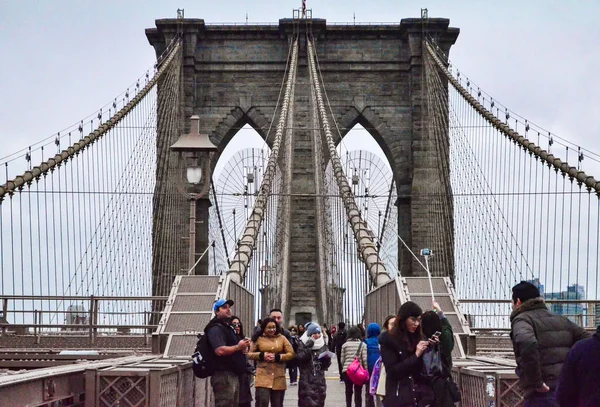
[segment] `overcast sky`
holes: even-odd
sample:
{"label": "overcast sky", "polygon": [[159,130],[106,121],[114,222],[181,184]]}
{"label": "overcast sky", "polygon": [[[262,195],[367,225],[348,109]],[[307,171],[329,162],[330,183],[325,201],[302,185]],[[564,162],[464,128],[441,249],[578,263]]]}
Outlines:
{"label": "overcast sky", "polygon": [[[155,55],[144,34],[144,28],[153,27],[156,18],[175,18],[177,7],[184,8],[186,17],[203,18],[207,23],[228,22],[244,22],[248,12],[249,22],[272,22],[292,16],[292,9],[299,7],[301,1],[147,1],[85,0],[11,1],[1,0],[0,5],[0,49],[2,53],[0,71],[0,158],[44,138],[92,113],[122,91],[154,63]],[[403,18],[419,16],[421,7],[428,7],[430,17],[446,17],[462,31],[451,53],[451,61],[487,92],[516,112],[571,141],[596,152],[600,151],[600,122],[596,119],[600,106],[600,83],[595,72],[600,64],[600,26],[597,19],[600,14],[600,2],[590,1],[398,1],[376,0],[306,1],[315,18],[325,18],[329,22],[351,22],[355,14],[357,22],[397,22]]]}

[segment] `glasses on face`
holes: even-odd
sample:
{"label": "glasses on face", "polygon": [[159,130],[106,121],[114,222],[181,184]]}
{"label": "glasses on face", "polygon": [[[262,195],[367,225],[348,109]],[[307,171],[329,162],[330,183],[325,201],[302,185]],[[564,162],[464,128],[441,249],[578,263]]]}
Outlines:
{"label": "glasses on face", "polygon": [[295,333],[298,332],[294,329],[290,330],[291,333]]}
{"label": "glasses on face", "polygon": [[235,322],[230,325],[234,326],[238,327],[236,326],[241,326],[241,323],[237,322]]}

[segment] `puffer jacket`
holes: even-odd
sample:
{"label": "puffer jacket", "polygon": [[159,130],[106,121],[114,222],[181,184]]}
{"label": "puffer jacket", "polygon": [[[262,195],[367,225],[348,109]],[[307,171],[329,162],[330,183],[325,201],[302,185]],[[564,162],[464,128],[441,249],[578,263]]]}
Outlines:
{"label": "puffer jacket", "polygon": [[380,355],[379,343],[378,338],[381,332],[380,326],[376,323],[370,323],[367,328],[367,338],[365,341],[367,349],[367,358],[368,370],[370,375],[372,374],[375,363],[379,359]]}
{"label": "puffer jacket", "polygon": [[571,347],[578,341],[591,336],[585,330],[563,316],[557,315],[550,312],[542,298],[535,298],[526,301],[513,311],[510,317],[511,323],[511,338],[513,345],[517,366],[516,372],[519,377],[519,383],[523,390],[526,398],[534,393],[544,383],[554,391],[565,359]]}
{"label": "puffer jacket", "polygon": [[[325,403],[327,385],[325,377],[325,372],[331,364],[331,358],[325,358],[318,359],[319,354],[329,350],[326,344],[318,349],[314,349],[306,345],[301,341],[299,341],[296,359],[299,368],[298,407],[323,407]],[[312,340],[308,343],[312,344]]]}
{"label": "puffer jacket", "polygon": [[[248,355],[249,359],[258,361],[256,372],[255,387],[260,388],[268,388],[274,390],[287,390],[285,371],[285,362],[293,359],[294,353],[292,346],[283,335],[279,334],[273,337],[260,336],[252,345]],[[276,356],[276,362],[267,362],[264,358],[264,353],[274,353]]]}
{"label": "puffer jacket", "polygon": [[[364,369],[368,369],[367,358],[367,345],[361,341],[357,339],[349,339],[343,344],[341,351],[341,360],[343,368],[341,372],[346,372],[351,363],[353,362],[356,356],[358,356],[362,366]],[[360,354],[357,354],[360,347]]]}

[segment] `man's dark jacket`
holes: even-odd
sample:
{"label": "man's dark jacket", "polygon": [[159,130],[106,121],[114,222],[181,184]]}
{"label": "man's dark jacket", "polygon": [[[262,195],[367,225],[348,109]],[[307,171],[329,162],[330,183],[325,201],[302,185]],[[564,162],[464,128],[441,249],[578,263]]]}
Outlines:
{"label": "man's dark jacket", "polygon": [[[217,356],[215,353],[215,371],[228,371],[237,374],[244,374],[246,371],[246,356],[240,352],[236,352],[226,356]],[[216,317],[214,317],[209,323],[205,329],[206,334],[210,330],[217,329],[221,330],[225,339],[225,343],[224,346],[236,346],[238,343],[238,338],[233,329],[229,324],[229,320],[221,320]],[[212,350],[216,350],[216,346],[211,343]],[[210,342],[210,336],[209,338],[209,344]]]}
{"label": "man's dark jacket", "polygon": [[600,406],[600,327],[599,325],[597,331],[592,338],[585,339],[577,343],[568,354],[560,376],[556,394],[560,407],[587,407]]}
{"label": "man's dark jacket", "polygon": [[343,329],[339,329],[336,333],[333,338],[334,346],[336,354],[341,354],[341,349],[344,343],[346,342],[347,338],[347,331],[344,327]]}
{"label": "man's dark jacket", "polygon": [[576,342],[590,336],[584,329],[562,316],[551,313],[542,298],[535,298],[526,301],[513,311],[510,318],[512,330],[510,335],[512,340],[517,366],[516,372],[519,377],[519,384],[523,389],[526,397],[530,396],[545,383],[550,389],[555,390],[563,364],[570,349]]}

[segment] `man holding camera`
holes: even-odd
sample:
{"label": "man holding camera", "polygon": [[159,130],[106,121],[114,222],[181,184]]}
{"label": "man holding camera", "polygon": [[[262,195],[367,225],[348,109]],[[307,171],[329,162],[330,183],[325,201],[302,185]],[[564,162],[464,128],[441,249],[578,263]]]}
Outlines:
{"label": "man holding camera", "polygon": [[216,356],[215,367],[215,371],[211,378],[211,385],[213,389],[215,400],[215,407],[226,407],[237,406],[239,401],[239,376],[246,373],[246,359],[243,355],[248,352],[250,345],[250,338],[245,338],[238,341],[235,332],[229,324],[232,314],[231,307],[235,303],[231,300],[219,299],[214,305],[213,309],[215,316],[209,324],[210,328],[206,332],[209,342],[214,350]]}

